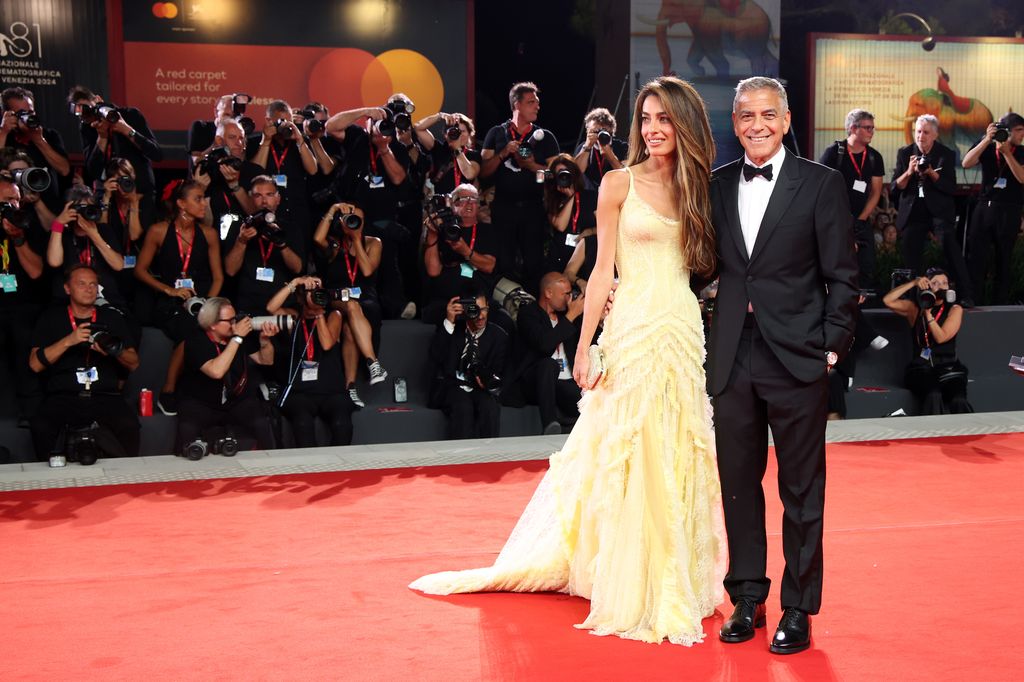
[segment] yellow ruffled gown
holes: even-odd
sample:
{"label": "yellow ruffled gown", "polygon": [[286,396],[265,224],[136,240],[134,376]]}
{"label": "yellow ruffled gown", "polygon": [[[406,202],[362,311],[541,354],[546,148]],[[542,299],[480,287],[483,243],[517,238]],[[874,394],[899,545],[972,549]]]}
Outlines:
{"label": "yellow ruffled gown", "polygon": [[580,404],[580,417],[561,451],[550,456],[550,467],[492,567],[439,573],[418,578],[409,587],[431,594],[495,591],[557,591],[590,599],[591,611],[580,628],[631,639],[689,645],[704,639],[702,621],[721,602],[727,552],[709,401],[705,389],[703,328],[698,303],[689,286],[689,274],[682,261],[680,222],[663,217],[636,195],[630,173],[630,186],[620,213],[616,253],[620,283],[600,340],[608,370],[597,388],[586,393]]}

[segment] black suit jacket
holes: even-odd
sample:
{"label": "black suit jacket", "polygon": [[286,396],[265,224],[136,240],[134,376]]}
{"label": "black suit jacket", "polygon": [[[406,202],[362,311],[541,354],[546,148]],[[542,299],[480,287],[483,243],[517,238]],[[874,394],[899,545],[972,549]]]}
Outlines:
{"label": "black suit jacket", "polygon": [[850,346],[858,297],[857,272],[851,214],[841,173],[788,153],[783,162],[749,259],[742,236],[738,205],[738,188],[743,159],[714,170],[711,183],[712,216],[717,240],[719,287],[712,323],[708,370],[708,391],[715,396],[725,389],[735,360],[748,302],[752,303],[758,327],[773,353],[797,380],[809,383],[825,374],[825,351],[836,351],[841,357]]}
{"label": "black suit jacket", "polygon": [[578,344],[581,330],[577,325],[567,319],[564,313],[558,313],[558,323],[553,327],[548,315],[537,302],[533,302],[519,310],[516,321],[518,346],[514,369],[509,379],[509,384],[522,376],[527,375],[540,360],[551,357],[560,343],[564,344],[565,351],[571,370]]}
{"label": "black suit jacket", "polygon": [[[460,367],[462,354],[466,340],[466,326],[464,321],[456,321],[454,333],[448,334],[443,322],[437,325],[429,353],[435,371],[433,384],[431,390],[430,407],[441,407],[443,392],[450,386],[462,384],[455,376]],[[488,323],[478,341],[479,357],[483,365],[501,376],[506,362],[508,340],[507,333],[495,324]]]}
{"label": "black suit jacket", "polygon": [[[924,178],[922,182],[924,189],[924,203],[933,218],[950,223],[955,222],[955,209],[954,192],[956,188],[955,166],[956,160],[954,151],[936,141],[927,156],[932,166],[939,170],[939,180],[935,182]],[[911,156],[921,155],[917,145],[913,143],[898,150],[893,176],[891,191],[893,195],[898,197],[897,229],[902,231],[909,220],[914,202],[920,200],[918,183],[913,176],[902,191],[896,185],[896,180],[908,169]]]}
{"label": "black suit jacket", "polygon": [[98,135],[95,129],[84,123],[79,126],[85,162],[85,174],[90,181],[101,180],[108,159],[117,157],[124,158],[131,162],[135,171],[137,191],[143,195],[153,195],[155,188],[155,178],[151,163],[163,160],[163,152],[141,111],[133,107],[122,108],[117,107],[126,123],[136,131],[137,146],[127,137],[119,133],[111,132],[108,141],[108,152],[102,151],[97,147]]}

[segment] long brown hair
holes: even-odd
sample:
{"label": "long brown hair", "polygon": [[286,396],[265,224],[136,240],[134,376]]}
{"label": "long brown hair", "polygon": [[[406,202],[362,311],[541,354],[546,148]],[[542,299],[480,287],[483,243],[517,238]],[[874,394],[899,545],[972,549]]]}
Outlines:
{"label": "long brown hair", "polygon": [[629,141],[630,153],[626,164],[633,167],[650,157],[641,133],[642,106],[648,96],[657,96],[674,127],[676,139],[676,166],[672,192],[680,207],[680,216],[683,234],[683,250],[684,262],[690,271],[701,276],[710,276],[716,268],[715,235],[711,220],[710,191],[709,187],[712,167],[715,156],[715,146],[704,101],[690,84],[676,77],[663,76],[647,83],[636,96]]}

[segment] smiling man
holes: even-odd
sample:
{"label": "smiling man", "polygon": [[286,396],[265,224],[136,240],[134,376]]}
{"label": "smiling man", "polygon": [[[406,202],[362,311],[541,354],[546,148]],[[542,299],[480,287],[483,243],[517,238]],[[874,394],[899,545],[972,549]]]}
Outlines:
{"label": "smiling man", "polygon": [[745,156],[713,172],[711,195],[720,282],[712,325],[708,367],[708,388],[713,398],[718,458],[730,560],[725,586],[736,609],[720,630],[720,640],[729,643],[748,641],[766,621],[765,608],[770,582],[766,575],[765,501],[761,484],[767,461],[769,426],[774,436],[779,473],[779,489],[784,508],[783,549],[786,562],[781,589],[783,616],[769,646],[772,653],[787,654],[805,650],[810,644],[810,616],[819,611],[823,568],[822,553],[827,395],[827,371],[850,346],[858,294],[850,210],[840,173],[788,153],[781,143],[791,124],[785,88],[773,78],[755,77],[741,81],[736,89],[732,119]]}

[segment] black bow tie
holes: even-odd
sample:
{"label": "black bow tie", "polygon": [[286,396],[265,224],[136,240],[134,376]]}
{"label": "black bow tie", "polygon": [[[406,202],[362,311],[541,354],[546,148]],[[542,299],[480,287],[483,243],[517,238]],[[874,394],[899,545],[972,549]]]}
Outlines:
{"label": "black bow tie", "polygon": [[755,177],[759,175],[764,177],[766,180],[771,181],[773,176],[773,170],[771,164],[758,168],[750,164],[744,163],[743,170],[744,179],[749,182]]}

